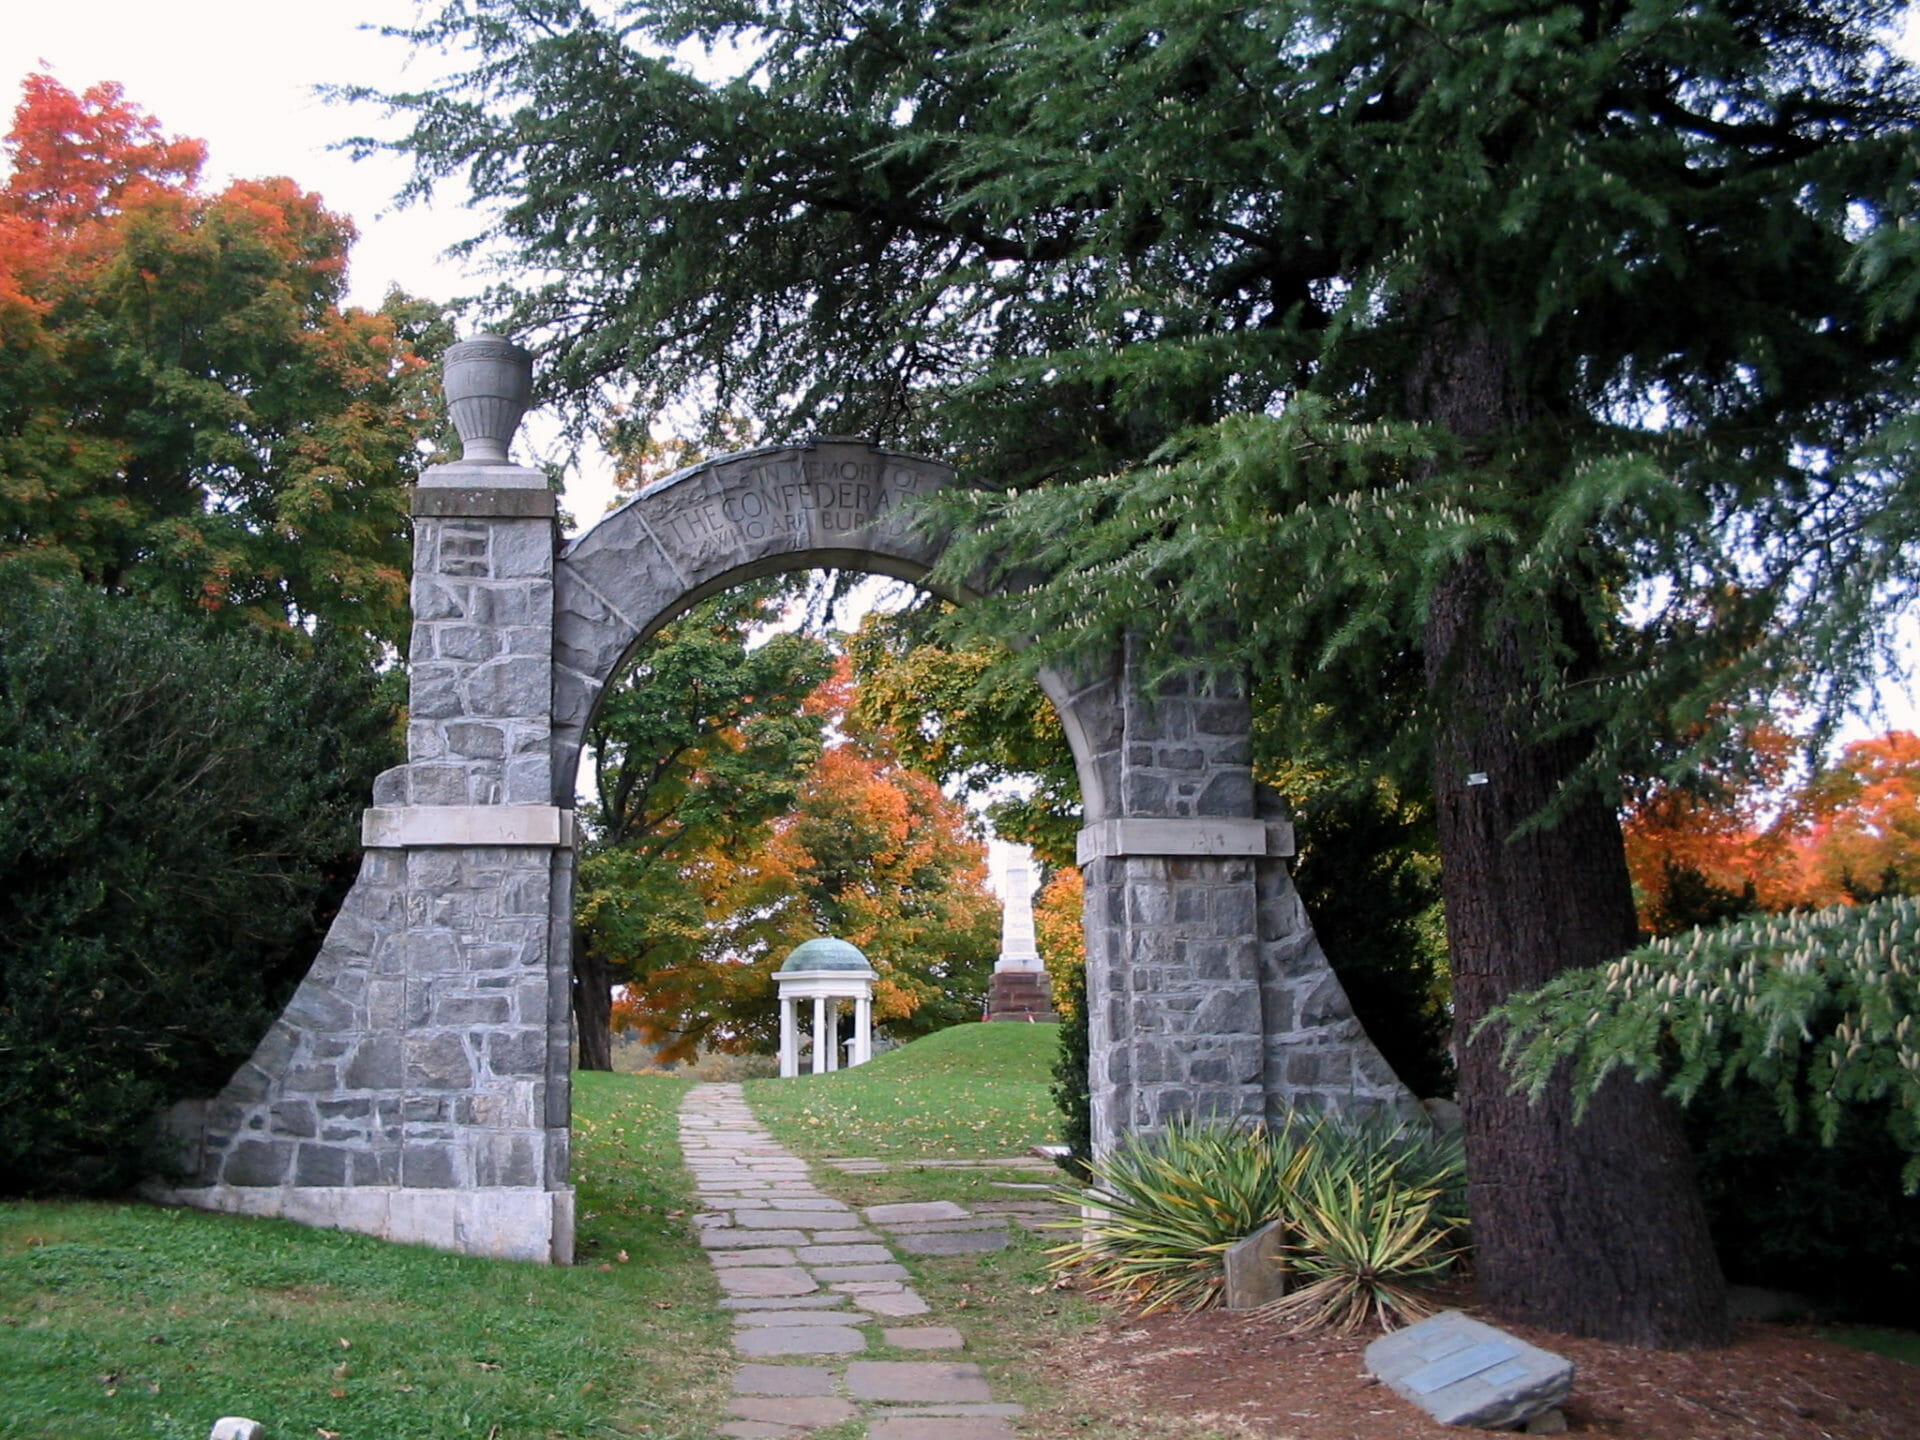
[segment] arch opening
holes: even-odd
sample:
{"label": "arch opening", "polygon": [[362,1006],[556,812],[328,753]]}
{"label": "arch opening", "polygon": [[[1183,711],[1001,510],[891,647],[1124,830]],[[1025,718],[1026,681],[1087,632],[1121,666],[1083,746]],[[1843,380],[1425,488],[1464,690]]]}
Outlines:
{"label": "arch opening", "polygon": [[[588,722],[620,663],[677,613],[740,580],[797,568],[857,569],[923,584],[943,550],[943,538],[912,524],[916,502],[954,481],[948,466],[852,441],[824,440],[724,456],[669,477],[561,547],[552,497],[540,472],[492,462],[435,467],[418,486],[408,762],[380,777],[365,821],[363,869],[313,967],[279,1020],[221,1094],[172,1117],[189,1178],[163,1194],[184,1204],[293,1218],[480,1254],[565,1262],[573,1248],[569,1178],[573,786]],[[1287,871],[1292,831],[1278,799],[1252,781],[1247,696],[1229,683],[1174,679],[1149,693],[1126,648],[1076,673],[1042,676],[1074,752],[1086,812],[1077,850],[1084,880],[1095,1148],[1188,1114],[1256,1118],[1300,1104],[1410,1108],[1414,1102],[1365,1038],[1318,946]]]}

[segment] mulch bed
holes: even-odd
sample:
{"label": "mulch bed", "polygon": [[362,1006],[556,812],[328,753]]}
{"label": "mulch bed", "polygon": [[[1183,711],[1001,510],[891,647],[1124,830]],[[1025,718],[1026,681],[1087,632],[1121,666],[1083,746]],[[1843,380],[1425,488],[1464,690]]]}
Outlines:
{"label": "mulch bed", "polygon": [[[1745,1324],[1729,1348],[1699,1352],[1658,1352],[1571,1338],[1513,1325],[1513,1333],[1575,1361],[1577,1380],[1565,1410],[1570,1434],[1613,1437],[1617,1440],[1920,1440],[1920,1367],[1835,1344],[1799,1327]],[[1141,1318],[1116,1315],[1102,1328],[1075,1337],[1070,1350],[1045,1358],[1062,1388],[1164,1415],[1202,1419],[1229,1434],[1290,1440],[1425,1440],[1476,1433],[1438,1426],[1366,1375],[1362,1355],[1369,1338],[1292,1340],[1258,1317],[1206,1313]]]}

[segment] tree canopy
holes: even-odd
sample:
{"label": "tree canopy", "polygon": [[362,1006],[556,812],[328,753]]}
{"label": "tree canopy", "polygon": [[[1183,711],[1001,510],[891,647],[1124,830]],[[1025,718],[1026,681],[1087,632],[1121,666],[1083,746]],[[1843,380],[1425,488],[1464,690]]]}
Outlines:
{"label": "tree canopy", "polygon": [[376,313],[342,306],[352,225],[286,178],[236,181],[216,194],[200,189],[205,144],[171,136],[109,83],[75,94],[47,75],[29,76],[5,144],[10,170],[0,193],[0,556],[40,572],[292,634],[320,621],[395,647],[405,642],[409,546],[406,487],[422,463],[417,441],[436,427],[429,358],[450,337],[436,307],[395,293]]}
{"label": "tree canopy", "polygon": [[652,1042],[689,1054],[738,1008],[727,1003],[740,967],[769,956],[784,932],[766,923],[770,906],[743,860],[766,841],[772,821],[790,811],[822,749],[821,724],[805,703],[831,671],[831,656],[820,638],[788,631],[753,645],[753,630],[778,621],[790,584],[765,580],[704,602],[663,630],[610,689],[591,727],[596,797],[584,814],[589,838],[579,873],[575,1005],[585,1066],[608,1069],[609,986],[624,983],[642,991]]}
{"label": "tree canopy", "polygon": [[[1513,990],[1621,953],[1636,937],[1616,807],[1623,771],[1689,768],[1783,682],[1829,712],[1855,685],[1913,579],[1913,404],[1920,346],[1914,76],[1886,47],[1899,8],[1865,0],[1325,4],[1095,0],[1065,8],[1000,3],[706,4],[698,0],[460,0],[400,34],[467,52],[471,64],[440,92],[396,97],[422,189],[456,176],[500,215],[494,237],[535,277],[498,295],[512,322],[546,348],[554,390],[594,405],[614,390],[644,412],[684,400],[780,431],[848,431],[943,454],[974,479],[952,573],[1045,577],[981,614],[1008,636],[1038,637],[1028,664],[1131,634],[1187,664],[1193,637],[1277,688],[1293,715],[1326,718],[1350,756],[1432,790],[1446,899],[1482,1296],[1513,1317],[1655,1344],[1703,1344],[1725,1334],[1718,1280],[1672,1118],[1643,1087],[1610,1082],[1577,1128],[1565,1093],[1511,1105],[1492,1042],[1469,1043],[1475,1022]],[[739,74],[704,80],[672,58],[671,46],[734,47]]]}

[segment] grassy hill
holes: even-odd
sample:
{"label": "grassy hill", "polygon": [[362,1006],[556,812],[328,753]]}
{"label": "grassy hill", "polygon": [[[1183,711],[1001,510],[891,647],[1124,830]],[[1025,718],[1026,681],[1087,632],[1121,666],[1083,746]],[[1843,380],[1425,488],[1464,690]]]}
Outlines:
{"label": "grassy hill", "polygon": [[747,1082],[747,1095],[756,1112],[781,1142],[804,1156],[868,1155],[893,1158],[984,1158],[1009,1156],[1057,1139],[1059,1118],[1047,1091],[1058,1044],[1058,1025],[976,1022],[952,1027],[880,1055],[868,1065],[823,1076]]}

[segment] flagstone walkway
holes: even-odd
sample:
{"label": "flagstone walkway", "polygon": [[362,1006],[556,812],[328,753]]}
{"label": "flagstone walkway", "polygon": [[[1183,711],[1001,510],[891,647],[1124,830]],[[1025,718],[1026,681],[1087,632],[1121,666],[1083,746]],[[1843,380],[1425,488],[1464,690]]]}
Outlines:
{"label": "flagstone walkway", "polygon": [[680,1139],[704,1209],[695,1219],[736,1323],[735,1346],[743,1361],[733,1379],[732,1420],[720,1432],[737,1440],[787,1440],[864,1416],[869,1440],[1016,1440],[1009,1422],[1023,1407],[995,1402],[979,1366],[950,1359],[864,1359],[870,1351],[952,1354],[965,1345],[958,1330],[934,1323],[893,1248],[920,1254],[961,1254],[1003,1248],[1008,1216],[976,1214],[952,1202],[874,1206],[857,1213],[812,1185],[805,1163],[776,1144],[750,1113],[739,1084],[700,1084],[689,1091],[680,1111]]}

